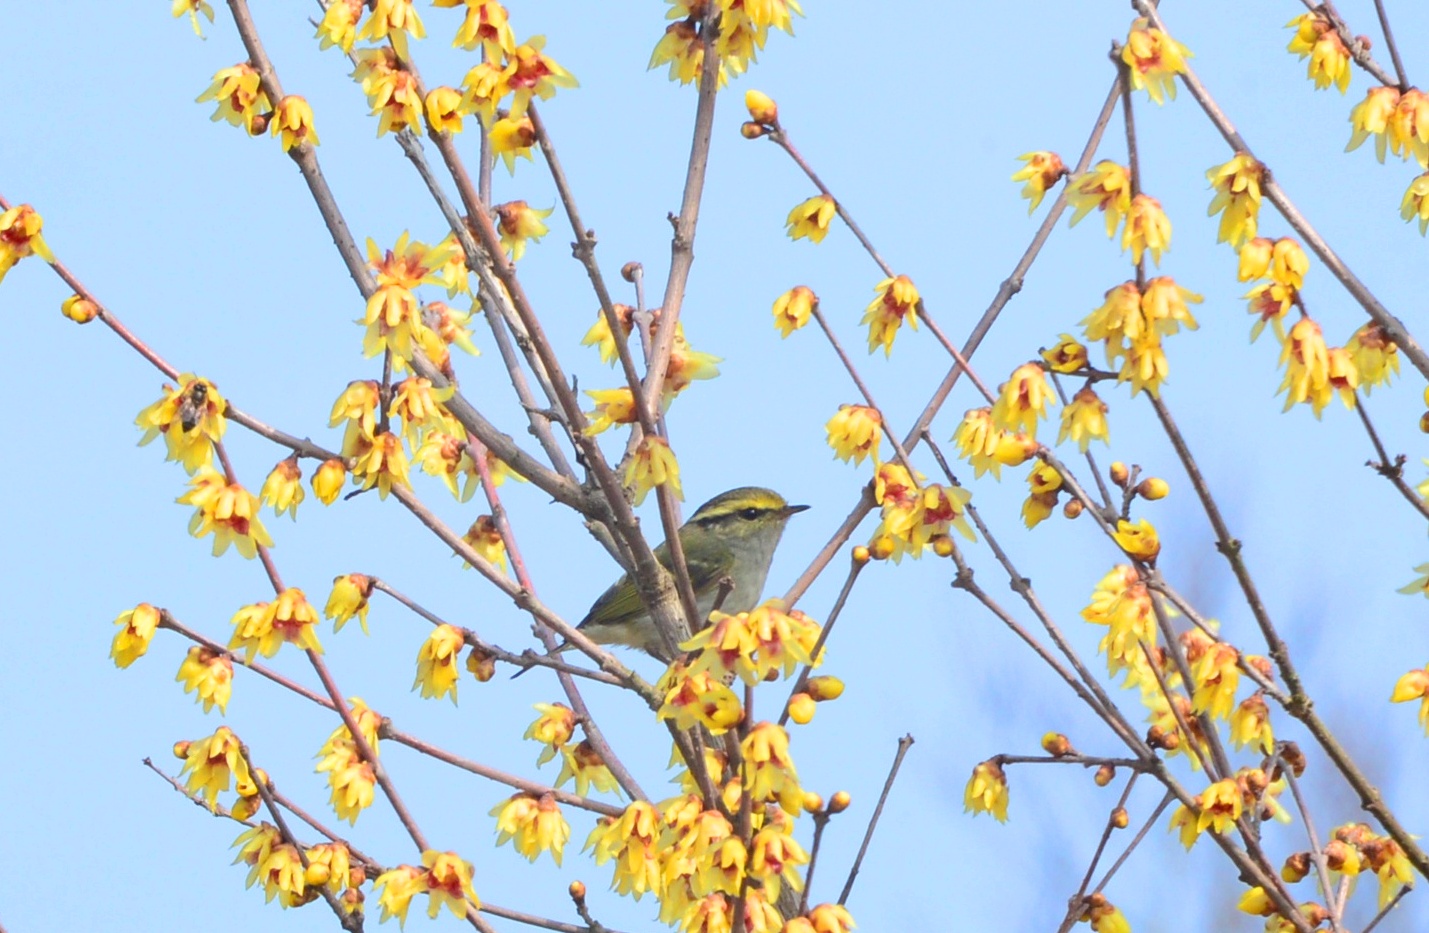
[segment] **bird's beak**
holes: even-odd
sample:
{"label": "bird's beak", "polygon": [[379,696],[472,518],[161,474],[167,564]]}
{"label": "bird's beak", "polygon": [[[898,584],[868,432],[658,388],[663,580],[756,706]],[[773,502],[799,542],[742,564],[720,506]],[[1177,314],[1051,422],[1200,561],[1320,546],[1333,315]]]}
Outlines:
{"label": "bird's beak", "polygon": [[806,510],[811,507],[807,505],[787,505],[782,509],[781,513],[783,517],[787,518],[795,514]]}

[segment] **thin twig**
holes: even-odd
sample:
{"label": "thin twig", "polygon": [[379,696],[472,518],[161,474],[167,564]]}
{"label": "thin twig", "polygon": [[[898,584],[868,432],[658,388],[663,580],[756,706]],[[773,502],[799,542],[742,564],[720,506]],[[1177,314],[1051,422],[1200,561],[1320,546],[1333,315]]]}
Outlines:
{"label": "thin twig", "polygon": [[871,817],[862,842],[841,893],[838,901],[840,905],[846,904],[884,807],[905,755],[915,741],[911,734],[906,734],[899,740],[896,754],[878,801]]}

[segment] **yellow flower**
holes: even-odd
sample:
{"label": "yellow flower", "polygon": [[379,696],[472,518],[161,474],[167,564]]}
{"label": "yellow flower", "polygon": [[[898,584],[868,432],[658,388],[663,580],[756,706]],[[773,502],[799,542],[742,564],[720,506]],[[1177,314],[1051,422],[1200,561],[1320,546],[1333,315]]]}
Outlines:
{"label": "yellow flower", "polygon": [[435,627],[419,651],[417,663],[417,674],[412,689],[420,688],[422,698],[439,698],[449,693],[454,704],[457,700],[457,684],[459,677],[458,656],[464,644],[462,631],[447,623]]}
{"label": "yellow flower", "polygon": [[682,327],[677,329],[666,369],[662,392],[663,403],[667,405],[694,381],[714,378],[719,375],[717,364],[722,362],[722,358],[706,353],[693,350],[685,338]]}
{"label": "yellow flower", "polygon": [[1087,172],[1077,176],[1071,180],[1067,194],[1068,202],[1073,206],[1074,212],[1069,223],[1074,226],[1095,207],[1106,214],[1106,229],[1108,237],[1113,236],[1118,225],[1131,207],[1131,184],[1128,171],[1125,167],[1104,159]]}
{"label": "yellow flower", "polygon": [[1237,665],[1239,653],[1234,647],[1223,642],[1210,644],[1195,662],[1192,671],[1194,686],[1192,706],[1196,713],[1208,713],[1212,718],[1229,719],[1235,702],[1235,694],[1240,680],[1240,671]]}
{"label": "yellow flower", "polygon": [[778,110],[776,102],[765,94],[755,89],[749,89],[745,95],[745,105],[752,121],[759,124],[772,126],[778,123]]}
{"label": "yellow flower", "polygon": [[212,464],[214,445],[222,439],[226,431],[226,401],[209,380],[186,373],[179,377],[179,389],[165,384],[163,397],[140,412],[134,423],[146,431],[138,444],[144,446],[162,433],[167,449],[166,460],[179,462],[190,475]]}
{"label": "yellow flower", "polygon": [[634,505],[641,505],[651,490],[658,486],[667,486],[676,499],[683,499],[678,464],[665,438],[646,435],[640,441],[626,468],[623,478],[624,484],[633,490]]}
{"label": "yellow flower", "polygon": [[1000,430],[1025,433],[1030,437],[1035,437],[1039,420],[1047,417],[1049,405],[1055,400],[1055,395],[1046,371],[1038,363],[1028,362],[1015,369],[1007,381],[1000,386],[998,399],[991,408],[992,425]]}
{"label": "yellow flower", "polygon": [[1290,308],[1295,306],[1298,301],[1298,290],[1292,286],[1269,282],[1257,286],[1244,296],[1248,301],[1248,313],[1256,315],[1257,319],[1251,330],[1251,341],[1255,342],[1267,323],[1271,323],[1278,341],[1284,344],[1285,336],[1283,320]]}
{"label": "yellow flower", "polygon": [[599,754],[586,739],[572,747],[568,746],[561,748],[563,764],[555,783],[558,788],[568,780],[573,781],[576,793],[583,796],[588,796],[592,787],[602,792],[620,794],[619,786],[614,776]]}
{"label": "yellow flower", "polygon": [[201,12],[207,18],[211,24],[214,20],[214,13],[212,7],[203,0],[173,0],[171,11],[173,17],[177,18],[187,13],[191,21],[192,28],[197,36],[203,38],[198,16]]}
{"label": "yellow flower", "polygon": [[1262,694],[1258,691],[1243,701],[1230,716],[1230,734],[1233,745],[1237,748],[1253,746],[1266,755],[1272,754],[1274,747],[1273,731],[1269,719],[1269,710]]}
{"label": "yellow flower", "polygon": [[43,224],[42,217],[29,204],[20,204],[0,213],[0,282],[21,259],[36,254],[50,263],[55,263],[55,258],[41,235]]}
{"label": "yellow flower", "polygon": [[1429,172],[1415,178],[1408,187],[1402,200],[1400,213],[1404,222],[1418,219],[1421,236],[1429,229]]}
{"label": "yellow flower", "polygon": [[1400,89],[1390,86],[1373,87],[1367,92],[1365,100],[1352,109],[1349,119],[1352,125],[1352,135],[1345,151],[1351,151],[1357,148],[1371,135],[1375,136],[1376,155],[1379,162],[1384,163],[1390,121],[1396,111],[1400,97]]}
{"label": "yellow flower", "polygon": [[769,898],[777,900],[783,884],[788,884],[796,891],[803,891],[803,882],[798,873],[798,867],[808,863],[809,855],[792,836],[793,819],[786,819],[768,823],[755,834],[748,856],[748,873],[750,877],[761,882]]}
{"label": "yellow flower", "polygon": [[1196,819],[1197,834],[1202,833],[1208,829],[1218,834],[1224,834],[1233,827],[1242,814],[1244,806],[1242,793],[1235,780],[1228,777],[1211,785],[1197,797],[1199,812]]}
{"label": "yellow flower", "polygon": [[1422,168],[1429,168],[1429,95],[1415,87],[1401,93],[1394,112],[1387,125],[1388,142],[1390,151],[1404,159],[1415,158]]}
{"label": "yellow flower", "polygon": [[453,46],[473,51],[480,45],[488,61],[501,61],[514,52],[516,47],[507,11],[497,0],[434,0],[434,7],[452,7],[465,4],[466,10],[465,18],[453,41]]}
{"label": "yellow flower", "polygon": [[366,5],[366,0],[333,0],[326,9],[314,38],[320,38],[320,49],[326,49],[333,46],[339,47],[344,54],[349,54],[356,39],[356,27]]}
{"label": "yellow flower", "polygon": [[114,621],[121,629],[115,634],[111,649],[111,656],[118,668],[126,668],[146,653],[153,636],[160,624],[160,610],[147,603],[141,603],[134,608],[121,613]]}
{"label": "yellow flower", "polygon": [[538,241],[548,233],[548,228],[542,221],[554,211],[554,207],[542,210],[531,208],[524,199],[497,205],[495,209],[502,246],[509,252],[513,261],[520,260],[524,254],[528,240]]}
{"label": "yellow flower", "polygon": [[1375,385],[1388,385],[1391,377],[1399,373],[1399,359],[1397,346],[1385,333],[1381,326],[1370,321],[1357,329],[1346,346],[1358,374],[1359,385],[1369,395]]}
{"label": "yellow flower", "polygon": [[1334,392],[1330,382],[1330,356],[1320,326],[1307,316],[1295,324],[1282,348],[1280,363],[1286,366],[1286,374],[1279,390],[1287,393],[1284,409],[1286,412],[1297,403],[1308,402],[1318,418]]}
{"label": "yellow flower", "polygon": [[1174,99],[1176,95],[1175,76],[1187,71],[1186,58],[1192,57],[1192,53],[1183,45],[1156,28],[1149,26],[1147,17],[1134,20],[1121,53],[1121,59],[1126,65],[1133,90],[1145,89],[1152,100],[1160,105],[1167,98]]}
{"label": "yellow flower", "polygon": [[[491,515],[480,515],[473,523],[463,538],[480,556],[489,562],[505,570],[507,566],[505,540]],[[470,566],[464,562],[464,567]]]}
{"label": "yellow flower", "polygon": [[330,595],[324,610],[324,617],[334,620],[334,632],[340,631],[347,621],[356,616],[362,626],[364,633],[368,634],[367,617],[369,609],[368,599],[375,584],[374,579],[362,574],[348,574],[335,577]]}
{"label": "yellow flower", "polygon": [[519,156],[532,161],[531,148],[537,138],[534,126],[527,116],[515,117],[507,116],[492,123],[488,132],[493,153],[501,158],[510,173],[514,175],[515,159]]}
{"label": "yellow flower", "polygon": [[1343,94],[1347,91],[1352,69],[1352,61],[1349,51],[1344,45],[1330,21],[1322,13],[1312,12],[1295,17],[1286,26],[1297,30],[1287,48],[1302,58],[1309,58],[1307,76],[1314,82],[1316,89],[1323,89],[1335,84]]}
{"label": "yellow flower", "polygon": [[[371,77],[362,82],[367,93],[372,115],[379,116],[378,137],[408,129],[418,135],[422,133],[421,117],[424,103],[419,93],[417,80],[413,74],[397,66],[395,62],[385,56],[378,61],[385,62],[372,70]],[[376,55],[382,55],[385,50],[376,50]]]}
{"label": "yellow flower", "polygon": [[1216,193],[1208,209],[1208,215],[1221,214],[1217,242],[1228,242],[1234,249],[1256,235],[1258,213],[1262,197],[1261,188],[1264,172],[1263,166],[1247,153],[1238,152],[1230,161],[1207,171],[1207,178]]}
{"label": "yellow flower", "polygon": [[347,473],[345,465],[341,459],[330,459],[323,462],[313,474],[311,478],[311,484],[315,493],[320,501],[325,505],[330,505],[339,495],[345,482]]}
{"label": "yellow flower", "polygon": [[586,390],[585,394],[597,403],[595,409],[584,414],[590,421],[583,433],[587,436],[594,436],[618,424],[632,424],[639,420],[633,393],[629,388],[622,387],[608,390]]}
{"label": "yellow flower", "polygon": [[462,108],[462,92],[448,86],[442,86],[430,90],[424,98],[424,109],[430,130],[434,133],[448,133],[453,134],[461,132],[465,113]]}
{"label": "yellow flower", "polygon": [[399,923],[404,924],[411,899],[416,895],[427,891],[426,882],[427,872],[406,864],[380,874],[374,881],[374,890],[379,892],[378,901],[381,911],[379,921],[383,922],[394,916],[399,919]]}
{"label": "yellow flower", "polygon": [[745,774],[748,779],[746,791],[756,803],[777,800],[781,808],[790,815],[801,813],[803,792],[798,783],[795,767],[788,749],[788,735],[784,728],[772,722],[761,722],[754,725],[740,745],[745,761]]}
{"label": "yellow flower", "polygon": [[1059,336],[1059,343],[1052,348],[1041,351],[1041,355],[1052,371],[1062,374],[1070,374],[1088,367],[1088,352],[1086,347],[1069,334],[1064,333]]}
{"label": "yellow flower", "polygon": [[1038,447],[1037,442],[1026,434],[1004,431],[994,426],[990,407],[967,410],[952,439],[959,447],[959,457],[968,461],[975,469],[975,478],[990,470],[999,479],[1002,466],[1018,466],[1031,457]]}
{"label": "yellow flower", "polygon": [[635,801],[618,817],[602,817],[587,839],[584,848],[593,850],[593,858],[598,866],[613,859],[616,864],[612,888],[621,896],[632,894],[637,900],[648,891],[662,892],[663,888],[660,875],[660,851],[657,845],[660,834],[660,816],[648,801]]}
{"label": "yellow flower", "polygon": [[278,463],[268,475],[260,492],[260,497],[263,503],[272,507],[277,515],[289,512],[295,522],[298,507],[305,495],[301,482],[302,476],[296,453]]}
{"label": "yellow flower", "polygon": [[921,301],[918,291],[910,279],[905,274],[880,281],[874,288],[878,296],[867,306],[860,323],[869,325],[869,353],[881,345],[885,351],[885,356],[890,356],[892,346],[898,331],[905,318],[912,329],[917,330],[918,307]]}
{"label": "yellow flower", "polygon": [[837,211],[835,200],[827,195],[819,195],[802,202],[790,211],[786,220],[787,232],[791,239],[807,238],[816,243],[820,243],[829,231],[830,224]]}
{"label": "yellow flower", "polygon": [[1037,151],[1023,154],[1017,158],[1026,164],[1010,177],[1012,181],[1026,181],[1020,195],[1029,200],[1029,216],[1033,213],[1040,204],[1048,190],[1068,172],[1062,160],[1055,152],[1045,151]]}
{"label": "yellow flower", "polygon": [[302,96],[288,95],[279,101],[271,117],[269,127],[270,135],[277,136],[281,134],[281,143],[284,151],[288,152],[295,146],[309,143],[315,146],[320,142],[313,125],[314,117],[311,107]]}
{"label": "yellow flower", "polygon": [[447,906],[456,917],[465,919],[471,909],[480,909],[480,901],[472,888],[473,866],[453,852],[440,853],[428,850],[422,853],[423,865],[427,868],[422,886],[429,896],[428,912],[430,918],[436,918],[442,906]]}
{"label": "yellow flower", "polygon": [[181,775],[188,774],[186,789],[188,793],[205,797],[211,811],[216,811],[218,794],[229,789],[230,781],[236,778],[240,785],[251,782],[248,764],[241,751],[241,740],[227,727],[219,727],[212,735],[189,743],[185,752]]}
{"label": "yellow flower", "polygon": [[575,77],[542,52],[545,44],[545,36],[535,36],[511,52],[503,72],[503,83],[514,92],[510,112],[512,118],[523,118],[534,95],[545,101],[554,96],[558,87],[573,88],[579,84]]}
{"label": "yellow flower", "polygon": [[226,705],[231,695],[231,684],[233,672],[231,659],[204,646],[193,646],[188,651],[175,679],[184,685],[184,693],[195,692],[197,702],[202,702],[206,714],[216,704],[222,713],[226,713]]}
{"label": "yellow flower", "polygon": [[1122,238],[1122,250],[1131,250],[1134,263],[1141,263],[1144,251],[1149,251],[1154,262],[1158,265],[1162,254],[1170,247],[1171,225],[1158,200],[1144,194],[1138,194],[1132,199],[1127,215]]}
{"label": "yellow flower", "polygon": [[1270,263],[1265,272],[1273,282],[1299,290],[1303,285],[1304,276],[1309,271],[1309,260],[1298,242],[1290,238],[1279,238],[1274,243],[1271,249]]}
{"label": "yellow flower", "polygon": [[567,706],[561,703],[549,704],[541,703],[533,706],[541,715],[530,724],[523,737],[541,743],[545,746],[538,757],[537,763],[538,767],[555,757],[573,737],[576,721],[575,713]]}
{"label": "yellow flower", "polygon": [[409,59],[408,37],[419,39],[425,38],[425,30],[412,0],[374,0],[370,17],[357,35],[357,39],[364,39],[379,43],[384,39],[389,39],[397,53],[403,59]]}
{"label": "yellow flower", "polygon": [[855,465],[861,464],[864,459],[871,456],[876,464],[882,435],[883,420],[880,412],[872,407],[860,405],[841,405],[837,413],[826,424],[827,439],[837,458],[845,462],[853,461]]}
{"label": "yellow flower", "polygon": [[214,535],[213,556],[221,556],[232,543],[244,558],[251,559],[256,556],[257,548],[271,546],[273,542],[258,517],[260,501],[240,485],[227,483],[220,474],[208,467],[202,467],[190,482],[191,490],[176,500],[180,504],[195,505],[196,511],[189,524],[190,535],[200,538],[210,533]]}
{"label": "yellow flower", "polygon": [[409,487],[408,462],[400,437],[388,431],[378,433],[367,447],[356,456],[352,469],[353,479],[362,481],[362,490],[378,489],[380,498],[385,499],[393,486]]}
{"label": "yellow flower", "polygon": [[553,796],[549,793],[540,795],[522,792],[498,804],[490,811],[490,815],[497,817],[497,847],[511,840],[517,852],[533,863],[543,851],[549,851],[557,865],[561,864],[564,846],[570,835],[570,827],[563,817]]}
{"label": "yellow flower", "polygon": [[800,285],[784,293],[773,303],[773,313],[776,327],[785,339],[795,330],[802,328],[808,323],[813,312],[818,306],[818,298],[810,288]]}
{"label": "yellow flower", "polygon": [[1117,544],[1132,558],[1148,562],[1154,561],[1160,550],[1159,538],[1154,527],[1148,520],[1143,519],[1134,524],[1126,520],[1119,520],[1113,537]]}
{"label": "yellow flower", "polygon": [[[217,101],[218,108],[210,119],[215,122],[224,120],[235,126],[241,126],[252,135],[260,135],[263,131],[258,119],[271,111],[271,104],[261,88],[261,81],[255,69],[245,62],[216,72],[209,88],[196,98],[196,102]],[[5,225],[0,217],[0,229]]]}
{"label": "yellow flower", "polygon": [[975,814],[990,813],[1000,822],[1006,822],[1009,799],[1008,786],[1004,770],[996,759],[989,759],[976,766],[966,786],[964,795],[965,811]]}
{"label": "yellow flower", "polygon": [[657,714],[658,720],[673,720],[677,728],[686,729],[698,724],[703,725],[716,735],[725,733],[742,719],[743,711],[739,700],[730,688],[707,671],[698,672],[686,671],[682,665],[673,665],[662,678],[656,688],[664,693],[662,704]]}
{"label": "yellow flower", "polygon": [[1412,670],[1397,680],[1392,692],[1391,703],[1399,703],[1420,700],[1419,723],[1429,733],[1429,666],[1424,669]]}
{"label": "yellow flower", "polygon": [[1107,406],[1089,384],[1079,390],[1063,411],[1057,444],[1070,438],[1076,442],[1080,451],[1084,454],[1093,438],[1109,444],[1109,431],[1106,419]]}

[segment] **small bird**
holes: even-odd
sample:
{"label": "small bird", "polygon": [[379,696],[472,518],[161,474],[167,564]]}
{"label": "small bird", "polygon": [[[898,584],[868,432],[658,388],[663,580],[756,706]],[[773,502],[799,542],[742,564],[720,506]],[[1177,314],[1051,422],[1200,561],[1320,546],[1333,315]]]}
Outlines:
{"label": "small bird", "polygon": [[[752,610],[759,602],[776,547],[791,516],[809,508],[805,505],[790,505],[780,494],[762,487],[741,487],[722,493],[700,506],[678,532],[696,602],[698,628],[703,628],[720,592],[722,579],[732,584],[719,609],[730,614]],[[625,574],[600,596],[577,627],[597,644],[613,644],[637,648],[664,662],[669,662],[665,645],[629,574]],[[668,570],[672,565],[668,546],[664,542],[652,552],[660,564]],[[555,652],[567,650],[571,645],[563,643]]]}

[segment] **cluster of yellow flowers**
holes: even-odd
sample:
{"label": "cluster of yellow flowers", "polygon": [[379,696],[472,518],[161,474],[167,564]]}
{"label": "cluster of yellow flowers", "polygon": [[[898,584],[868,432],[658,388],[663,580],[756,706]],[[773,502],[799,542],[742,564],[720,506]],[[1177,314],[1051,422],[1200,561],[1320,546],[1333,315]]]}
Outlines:
{"label": "cluster of yellow flowers", "polygon": [[[719,21],[719,32],[714,45],[719,62],[718,86],[723,87],[731,76],[742,75],[756,60],[758,51],[764,48],[771,28],[792,35],[792,15],[804,15],[797,0],[715,0]],[[710,12],[710,0],[667,0],[670,6],[665,18],[672,21],[653,51],[648,67],[654,69],[662,65],[668,65],[669,79],[684,84],[697,83],[703,67],[704,45],[701,36],[702,23]]]}

